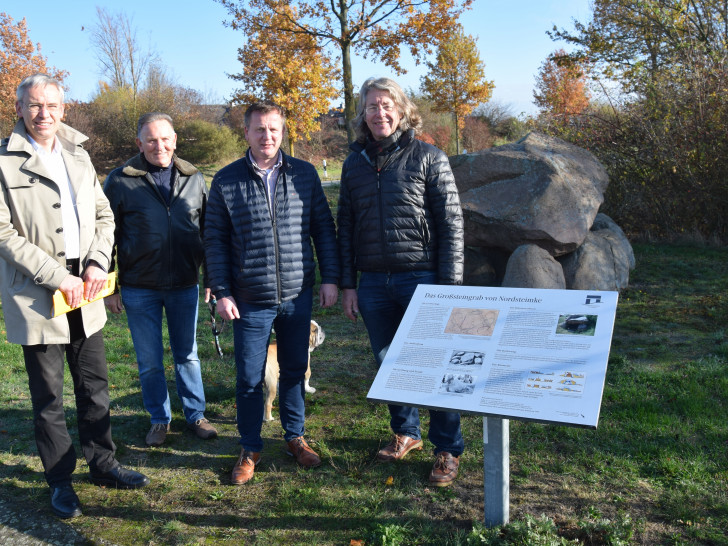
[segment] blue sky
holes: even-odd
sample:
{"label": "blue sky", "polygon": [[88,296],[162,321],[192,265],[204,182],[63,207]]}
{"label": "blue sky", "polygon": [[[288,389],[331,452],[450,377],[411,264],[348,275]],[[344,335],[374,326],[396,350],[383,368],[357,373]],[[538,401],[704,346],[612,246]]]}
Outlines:
{"label": "blue sky", "polygon": [[[51,65],[67,70],[71,74],[66,80],[69,98],[86,101],[93,96],[101,76],[91,48],[88,29],[96,22],[96,5],[115,13],[121,9],[132,18],[141,43],[152,46],[161,56],[169,72],[179,84],[196,89],[209,98],[220,101],[229,97],[237,85],[226,74],[239,72],[241,65],[237,60],[237,48],[242,45],[243,35],[222,25],[228,14],[221,5],[211,0],[126,0],[122,2],[108,0],[64,2],[40,0],[30,3],[20,0],[4,0],[0,9],[17,21],[26,17],[31,40],[42,45],[42,51]],[[504,105],[510,105],[513,114],[535,112],[532,95],[536,73],[548,54],[565,45],[551,41],[545,33],[555,25],[572,29],[572,18],[584,22],[590,17],[589,0],[475,0],[473,8],[462,19],[466,33],[476,37],[487,78],[495,84],[493,99]],[[355,88],[369,76],[390,76],[406,88],[418,89],[426,69],[423,65],[417,66],[406,56],[409,73],[400,77],[380,65],[355,58],[353,67]]]}

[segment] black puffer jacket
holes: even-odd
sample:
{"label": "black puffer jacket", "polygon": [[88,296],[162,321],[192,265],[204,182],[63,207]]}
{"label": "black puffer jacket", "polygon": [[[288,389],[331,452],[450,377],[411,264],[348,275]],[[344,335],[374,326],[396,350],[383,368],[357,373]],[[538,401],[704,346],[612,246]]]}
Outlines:
{"label": "black puffer jacket", "polygon": [[392,151],[370,160],[363,145],[357,142],[351,145],[352,152],[343,164],[337,217],[339,251],[342,269],[341,288],[357,288],[357,271],[376,272],[437,271],[439,284],[462,284],[464,251],[462,213],[458,192],[446,153],[433,146],[415,139],[412,130],[402,135]]}
{"label": "black puffer jacket", "polygon": [[242,302],[264,305],[274,305],[294,299],[302,290],[313,287],[315,280],[314,242],[322,283],[336,284],[339,273],[334,220],[314,166],[284,154],[276,185],[274,203],[276,214],[273,223],[263,182],[254,169],[246,153],[244,157],[217,172],[211,186],[205,228],[205,249],[211,290],[217,298],[232,296],[238,304]]}
{"label": "black puffer jacket", "polygon": [[174,181],[169,206],[165,201],[148,171],[149,167],[141,152],[109,174],[104,184],[104,191],[114,212],[115,224],[114,258],[111,265],[118,270],[120,284],[139,288],[158,289],[169,289],[189,287],[198,283],[200,266],[203,262],[202,234],[207,195],[207,190],[203,175],[191,164],[174,156]]}

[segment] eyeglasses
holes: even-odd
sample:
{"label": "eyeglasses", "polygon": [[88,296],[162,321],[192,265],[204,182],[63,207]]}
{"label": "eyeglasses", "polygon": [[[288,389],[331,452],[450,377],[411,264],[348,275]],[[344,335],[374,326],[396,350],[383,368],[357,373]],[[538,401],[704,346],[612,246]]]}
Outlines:
{"label": "eyeglasses", "polygon": [[385,113],[389,113],[393,112],[396,108],[393,104],[384,104],[380,105],[370,105],[365,108],[367,114],[374,114],[378,113],[381,108]]}
{"label": "eyeglasses", "polygon": [[32,103],[30,104],[24,104],[30,113],[35,114],[39,113],[44,107],[49,113],[53,114],[61,110],[62,105],[56,104],[42,104]]}

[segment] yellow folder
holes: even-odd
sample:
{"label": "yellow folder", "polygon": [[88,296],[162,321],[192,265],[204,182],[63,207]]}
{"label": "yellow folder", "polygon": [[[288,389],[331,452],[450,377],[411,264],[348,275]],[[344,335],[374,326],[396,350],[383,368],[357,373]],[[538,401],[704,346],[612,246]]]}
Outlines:
{"label": "yellow folder", "polygon": [[108,276],[106,284],[99,292],[95,298],[88,300],[84,298],[78,308],[72,308],[67,304],[64,294],[57,289],[53,296],[53,305],[52,316],[56,317],[70,311],[81,307],[87,304],[101,299],[114,293],[116,284],[116,272],[110,272]]}

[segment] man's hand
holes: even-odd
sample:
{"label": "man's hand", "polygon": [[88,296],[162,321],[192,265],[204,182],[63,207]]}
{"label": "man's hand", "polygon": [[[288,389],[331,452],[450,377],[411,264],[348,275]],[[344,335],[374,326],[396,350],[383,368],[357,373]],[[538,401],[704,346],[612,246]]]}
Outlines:
{"label": "man's hand", "polygon": [[87,266],[83,274],[84,288],[84,298],[87,300],[93,300],[106,285],[108,278],[107,272],[92,263]]}
{"label": "man's hand", "polygon": [[331,307],[337,302],[338,298],[338,289],[336,284],[321,284],[319,294],[320,306],[323,308]]}
{"label": "man's hand", "polygon": [[121,299],[120,293],[116,293],[109,296],[104,299],[105,306],[114,314],[120,314],[124,309]]}
{"label": "man's hand", "polygon": [[358,297],[356,289],[342,289],[342,304],[345,315],[351,320],[356,322],[359,314]]}
{"label": "man's hand", "polygon": [[79,277],[69,274],[64,279],[60,284],[59,289],[63,294],[67,303],[72,308],[78,308],[82,302],[84,287],[83,280]]}
{"label": "man's hand", "polygon": [[224,297],[217,300],[217,304],[216,308],[219,315],[225,320],[231,320],[240,318],[239,312],[235,302],[234,298],[230,296],[231,297]]}
{"label": "man's hand", "polygon": [[210,288],[205,288],[204,291],[204,302],[207,303],[210,301],[211,292]]}

